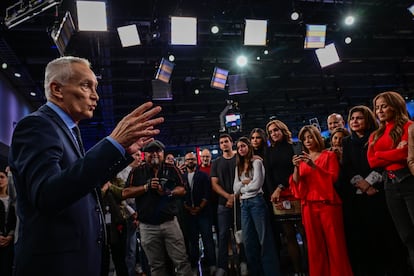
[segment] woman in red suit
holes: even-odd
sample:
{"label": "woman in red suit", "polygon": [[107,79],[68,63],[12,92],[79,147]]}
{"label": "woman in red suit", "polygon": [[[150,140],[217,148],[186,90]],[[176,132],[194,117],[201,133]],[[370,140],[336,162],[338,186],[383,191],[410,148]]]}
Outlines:
{"label": "woman in red suit", "polygon": [[295,197],[300,198],[302,202],[302,216],[307,238],[308,246],[309,276],[331,275],[329,276],[351,276],[353,273],[348,258],[344,235],[344,231],[342,213],[342,203],[340,198],[334,188],[334,184],[337,180],[339,173],[339,163],[335,153],[324,149],[325,148],[322,136],[316,127],[309,125],[303,127],[299,133],[299,139],[303,142],[304,150],[301,155],[294,155],[292,160],[294,167],[294,171],[290,179],[290,186]]}
{"label": "woman in red suit", "polygon": [[414,269],[414,176],[410,173],[407,162],[408,150],[408,129],[412,122],[409,118],[404,98],[400,94],[390,91],[378,94],[373,101],[376,116],[379,120],[380,126],[370,137],[367,155],[369,164],[373,168],[383,168],[385,171],[383,175],[385,179],[384,184],[385,195],[388,208],[397,230],[401,239],[408,250],[411,265]]}

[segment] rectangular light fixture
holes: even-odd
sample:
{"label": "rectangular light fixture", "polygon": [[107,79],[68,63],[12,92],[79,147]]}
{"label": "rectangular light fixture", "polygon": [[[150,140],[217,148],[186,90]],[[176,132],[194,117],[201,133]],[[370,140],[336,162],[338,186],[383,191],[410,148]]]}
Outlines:
{"label": "rectangular light fixture", "polygon": [[171,100],[173,99],[172,88],[171,90],[171,85],[170,83],[166,83],[162,81],[158,80],[152,80],[152,99],[155,100]]}
{"label": "rectangular light fixture", "polygon": [[414,16],[414,4],[412,5],[411,6],[407,8],[410,13]]}
{"label": "rectangular light fixture", "polygon": [[267,26],[267,20],[258,20],[246,19],[245,22],[244,43],[244,45],[253,46],[266,46]]}
{"label": "rectangular light fixture", "polygon": [[229,72],[228,70],[220,69],[222,68],[215,67],[214,71],[210,85],[213,89],[214,88],[222,90],[225,90],[225,87],[227,79]]}
{"label": "rectangular light fixture", "polygon": [[75,26],[71,15],[69,11],[67,11],[61,23],[58,28],[53,29],[51,33],[51,36],[61,56],[64,56],[65,51],[67,46],[69,43],[70,39],[74,33],[75,31]]}
{"label": "rectangular light fixture", "polygon": [[78,20],[78,27],[79,31],[107,31],[106,5],[105,2],[95,1],[76,1],[77,12]]}
{"label": "rectangular light fixture", "polygon": [[330,43],[332,44],[328,44],[325,48],[316,49],[315,52],[316,54],[321,67],[323,68],[336,63],[340,62],[340,59],[335,46],[334,43]]}
{"label": "rectangular light fixture", "polygon": [[169,83],[171,75],[173,71],[174,65],[174,63],[172,63],[163,58],[162,59],[156,74],[155,79],[159,80],[165,83]]}
{"label": "rectangular light fixture", "polygon": [[171,45],[197,45],[197,18],[193,17],[177,17],[171,16]]}
{"label": "rectangular light fixture", "polygon": [[236,74],[238,75],[230,75],[228,76],[229,86],[229,95],[244,94],[248,93],[247,81],[244,75]]}
{"label": "rectangular light fixture", "polygon": [[307,49],[324,48],[325,46],[326,30],[326,25],[313,25],[307,24],[306,27],[306,35],[304,43],[304,48]]}
{"label": "rectangular light fixture", "polygon": [[123,48],[124,47],[128,47],[132,46],[141,45],[141,41],[139,35],[137,27],[135,24],[131,24],[133,25],[122,26],[117,28],[118,34]]}

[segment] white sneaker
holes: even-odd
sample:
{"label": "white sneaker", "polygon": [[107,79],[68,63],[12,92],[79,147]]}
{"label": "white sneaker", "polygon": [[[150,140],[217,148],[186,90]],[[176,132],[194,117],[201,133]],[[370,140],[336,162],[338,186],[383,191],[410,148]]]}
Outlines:
{"label": "white sneaker", "polygon": [[241,274],[243,276],[247,276],[248,274],[247,264],[245,262],[241,262],[240,264],[240,268]]}

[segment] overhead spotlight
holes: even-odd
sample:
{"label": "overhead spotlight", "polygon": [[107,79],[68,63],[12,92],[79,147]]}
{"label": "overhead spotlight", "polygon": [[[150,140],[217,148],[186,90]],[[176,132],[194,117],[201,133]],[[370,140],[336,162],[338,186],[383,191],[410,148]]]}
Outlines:
{"label": "overhead spotlight", "polygon": [[6,63],[2,63],[2,67],[1,65],[2,69],[4,69],[4,70],[8,68],[8,64]]}
{"label": "overhead spotlight", "polygon": [[355,20],[354,16],[347,16],[344,21],[345,25],[349,26],[354,24]]}
{"label": "overhead spotlight", "polygon": [[217,34],[219,31],[219,27],[217,25],[213,25],[211,28],[211,33],[213,34]]}
{"label": "overhead spotlight", "polygon": [[96,1],[76,1],[77,12],[78,18],[78,27],[79,31],[107,31],[106,2]]}
{"label": "overhead spotlight", "polygon": [[256,60],[260,60],[261,58],[262,57],[258,56],[257,55]]}
{"label": "overhead spotlight", "polygon": [[244,43],[244,45],[255,46],[266,46],[267,26],[267,20],[256,20],[246,19],[245,22]]}
{"label": "overhead spotlight", "polygon": [[201,92],[200,91],[199,89],[195,89],[194,92],[195,95],[197,95]]}
{"label": "overhead spotlight", "polygon": [[414,16],[414,4],[412,5],[411,6],[407,8],[410,13]]}
{"label": "overhead spotlight", "polygon": [[197,18],[193,17],[177,17],[171,16],[171,45],[197,45]]}
{"label": "overhead spotlight", "polygon": [[269,51],[267,49],[262,52],[266,55],[270,54],[269,53]]}
{"label": "overhead spotlight", "polygon": [[295,21],[299,19],[299,15],[300,16],[298,12],[294,11],[292,12],[290,18],[291,16],[291,20]]}
{"label": "overhead spotlight", "polygon": [[133,25],[122,26],[117,28],[118,33],[122,46],[123,47],[127,47],[141,45],[141,39],[140,39],[137,27],[135,24],[131,24]]}
{"label": "overhead spotlight", "polygon": [[171,53],[168,57],[168,59],[170,62],[174,62],[175,60],[175,56],[172,54]]}
{"label": "overhead spotlight", "polygon": [[241,67],[242,67],[246,66],[248,61],[246,56],[240,55],[242,56],[238,56],[236,60],[237,65]]}
{"label": "overhead spotlight", "polygon": [[160,32],[158,31],[153,31],[151,34],[151,38],[153,39],[157,39],[160,38]]}
{"label": "overhead spotlight", "polygon": [[21,76],[21,74],[17,72],[13,74],[15,75],[14,76],[18,78],[22,77]]}
{"label": "overhead spotlight", "polygon": [[30,91],[30,95],[34,97],[37,95],[36,93],[32,91],[31,93]]}
{"label": "overhead spotlight", "polygon": [[348,36],[347,36],[344,41],[345,41],[346,44],[350,44],[352,42],[352,38]]}
{"label": "overhead spotlight", "polygon": [[330,43],[332,44],[328,44],[325,48],[316,49],[315,52],[316,54],[321,67],[323,68],[341,61],[340,60],[340,59],[335,46],[334,43]]}

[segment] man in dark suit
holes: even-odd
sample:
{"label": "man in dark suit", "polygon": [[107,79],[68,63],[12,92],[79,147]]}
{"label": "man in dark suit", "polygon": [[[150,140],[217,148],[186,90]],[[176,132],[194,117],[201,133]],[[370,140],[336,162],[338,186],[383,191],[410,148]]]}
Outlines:
{"label": "man in dark suit", "polygon": [[145,103],[123,118],[110,134],[85,153],[77,126],[80,120],[91,118],[99,100],[96,77],[90,68],[90,63],[85,59],[74,57],[63,57],[52,61],[46,67],[44,87],[47,103],[18,123],[14,131],[9,156],[9,162],[15,180],[19,221],[19,239],[16,245],[15,266],[15,275],[91,275],[98,276],[101,272],[102,250],[106,243],[106,238],[99,191],[102,186],[132,161],[131,155],[143,145],[153,140],[152,136],[160,132],[153,127],[162,122],[163,118],[151,118],[160,112],[161,107],[153,107],[152,103]]}
{"label": "man in dark suit", "polygon": [[200,259],[199,235],[200,233],[204,247],[204,255],[205,263],[208,267],[210,275],[214,275],[217,269],[216,264],[215,244],[213,238],[211,214],[210,202],[210,198],[212,191],[210,180],[208,175],[200,170],[196,165],[197,161],[196,156],[193,152],[189,152],[185,156],[186,171],[183,177],[187,187],[187,192],[185,196],[184,207],[186,211],[186,221],[189,229],[188,246],[190,261],[192,266],[192,270],[198,270],[197,266]]}

